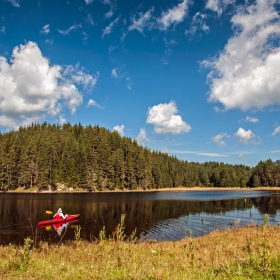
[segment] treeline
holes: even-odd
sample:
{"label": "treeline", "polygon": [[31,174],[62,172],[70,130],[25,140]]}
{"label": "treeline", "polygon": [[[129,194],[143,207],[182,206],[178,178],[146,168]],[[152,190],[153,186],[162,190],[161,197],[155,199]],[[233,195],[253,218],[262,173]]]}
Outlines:
{"label": "treeline", "polygon": [[15,189],[19,187],[45,189],[51,186],[54,190],[58,184],[63,184],[68,187],[86,189],[90,191],[99,190],[169,188],[180,186],[187,187],[200,186],[213,187],[280,186],[280,166],[270,160],[259,163],[257,167],[253,168],[243,165],[232,165],[215,162],[207,162],[203,164],[180,160],[165,153],[150,150],[139,145],[136,141],[126,137],[121,137],[116,131],[112,132],[96,125],[84,127],[80,124],[73,125],[69,123],[62,125],[52,125],[45,123],[41,124],[34,124],[28,127],[20,127],[19,130],[0,134],[0,190]]}

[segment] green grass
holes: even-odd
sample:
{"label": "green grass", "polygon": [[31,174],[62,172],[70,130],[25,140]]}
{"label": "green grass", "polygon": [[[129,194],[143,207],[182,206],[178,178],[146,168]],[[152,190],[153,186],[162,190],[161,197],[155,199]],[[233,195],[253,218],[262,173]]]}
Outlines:
{"label": "green grass", "polygon": [[24,246],[0,246],[0,279],[114,279],[219,279],[280,279],[280,228],[266,225],[264,227],[250,226],[243,228],[237,228],[220,231],[215,231],[206,236],[195,238],[186,238],[180,241],[170,242],[157,242],[153,241],[142,243],[135,242],[132,238],[124,236],[124,230],[123,218],[118,232],[108,240],[104,238],[104,232],[100,234],[101,240],[94,242],[83,241],[80,237],[78,227],[75,240],[63,243],[50,245],[41,241],[36,247],[30,238],[26,239]]}

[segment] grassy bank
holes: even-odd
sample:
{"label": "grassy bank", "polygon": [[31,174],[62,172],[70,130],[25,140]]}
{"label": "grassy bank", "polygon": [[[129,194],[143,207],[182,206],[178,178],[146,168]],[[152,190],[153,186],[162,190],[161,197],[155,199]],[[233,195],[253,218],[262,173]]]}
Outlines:
{"label": "grassy bank", "polygon": [[186,238],[180,241],[172,242],[155,242],[139,243],[132,241],[123,241],[124,237],[121,226],[114,239],[107,240],[103,238],[105,232],[100,232],[100,240],[91,242],[81,240],[79,234],[79,228],[76,229],[76,239],[70,242],[51,245],[44,243],[39,243],[35,247],[32,239],[25,239],[25,245],[21,247],[13,245],[0,247],[0,279],[7,279],[280,279],[280,249],[279,245],[280,235],[280,228],[266,226],[262,227],[251,226],[244,228],[238,228],[221,231],[215,231],[208,235],[198,238]]}

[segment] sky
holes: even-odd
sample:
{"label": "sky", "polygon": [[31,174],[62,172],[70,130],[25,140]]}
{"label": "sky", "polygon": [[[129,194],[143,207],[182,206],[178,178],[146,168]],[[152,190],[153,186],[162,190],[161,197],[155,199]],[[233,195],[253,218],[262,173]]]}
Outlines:
{"label": "sky", "polygon": [[67,123],[100,126],[136,140],[141,145],[150,149],[163,152],[189,162],[201,162],[214,161],[255,166],[259,161],[269,159],[276,160],[280,158],[280,0],[235,1],[231,0],[154,0],[147,1],[108,0],[0,0],[0,129],[2,133],[35,123],[63,124]]}

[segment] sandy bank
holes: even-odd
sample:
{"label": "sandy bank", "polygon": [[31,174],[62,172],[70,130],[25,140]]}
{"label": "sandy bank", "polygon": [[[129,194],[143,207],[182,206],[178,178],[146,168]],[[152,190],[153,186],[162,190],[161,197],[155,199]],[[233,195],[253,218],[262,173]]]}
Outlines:
{"label": "sandy bank", "polygon": [[[229,187],[189,187],[191,188],[183,187],[177,187],[173,188],[163,188],[159,189],[137,190],[118,190],[120,189],[109,191],[110,190],[99,191],[95,191],[91,193],[112,193],[121,192],[125,193],[136,192],[170,192],[191,191],[231,191],[235,190],[248,191],[255,190],[262,191],[266,190],[267,191],[280,191],[280,187],[261,187],[251,188]],[[20,189],[12,190],[7,191],[6,193],[40,193],[44,194],[45,193],[89,193],[88,191],[81,189],[76,189],[71,191],[67,190],[45,191],[38,192],[36,189],[30,190],[25,190],[21,188]]]}

